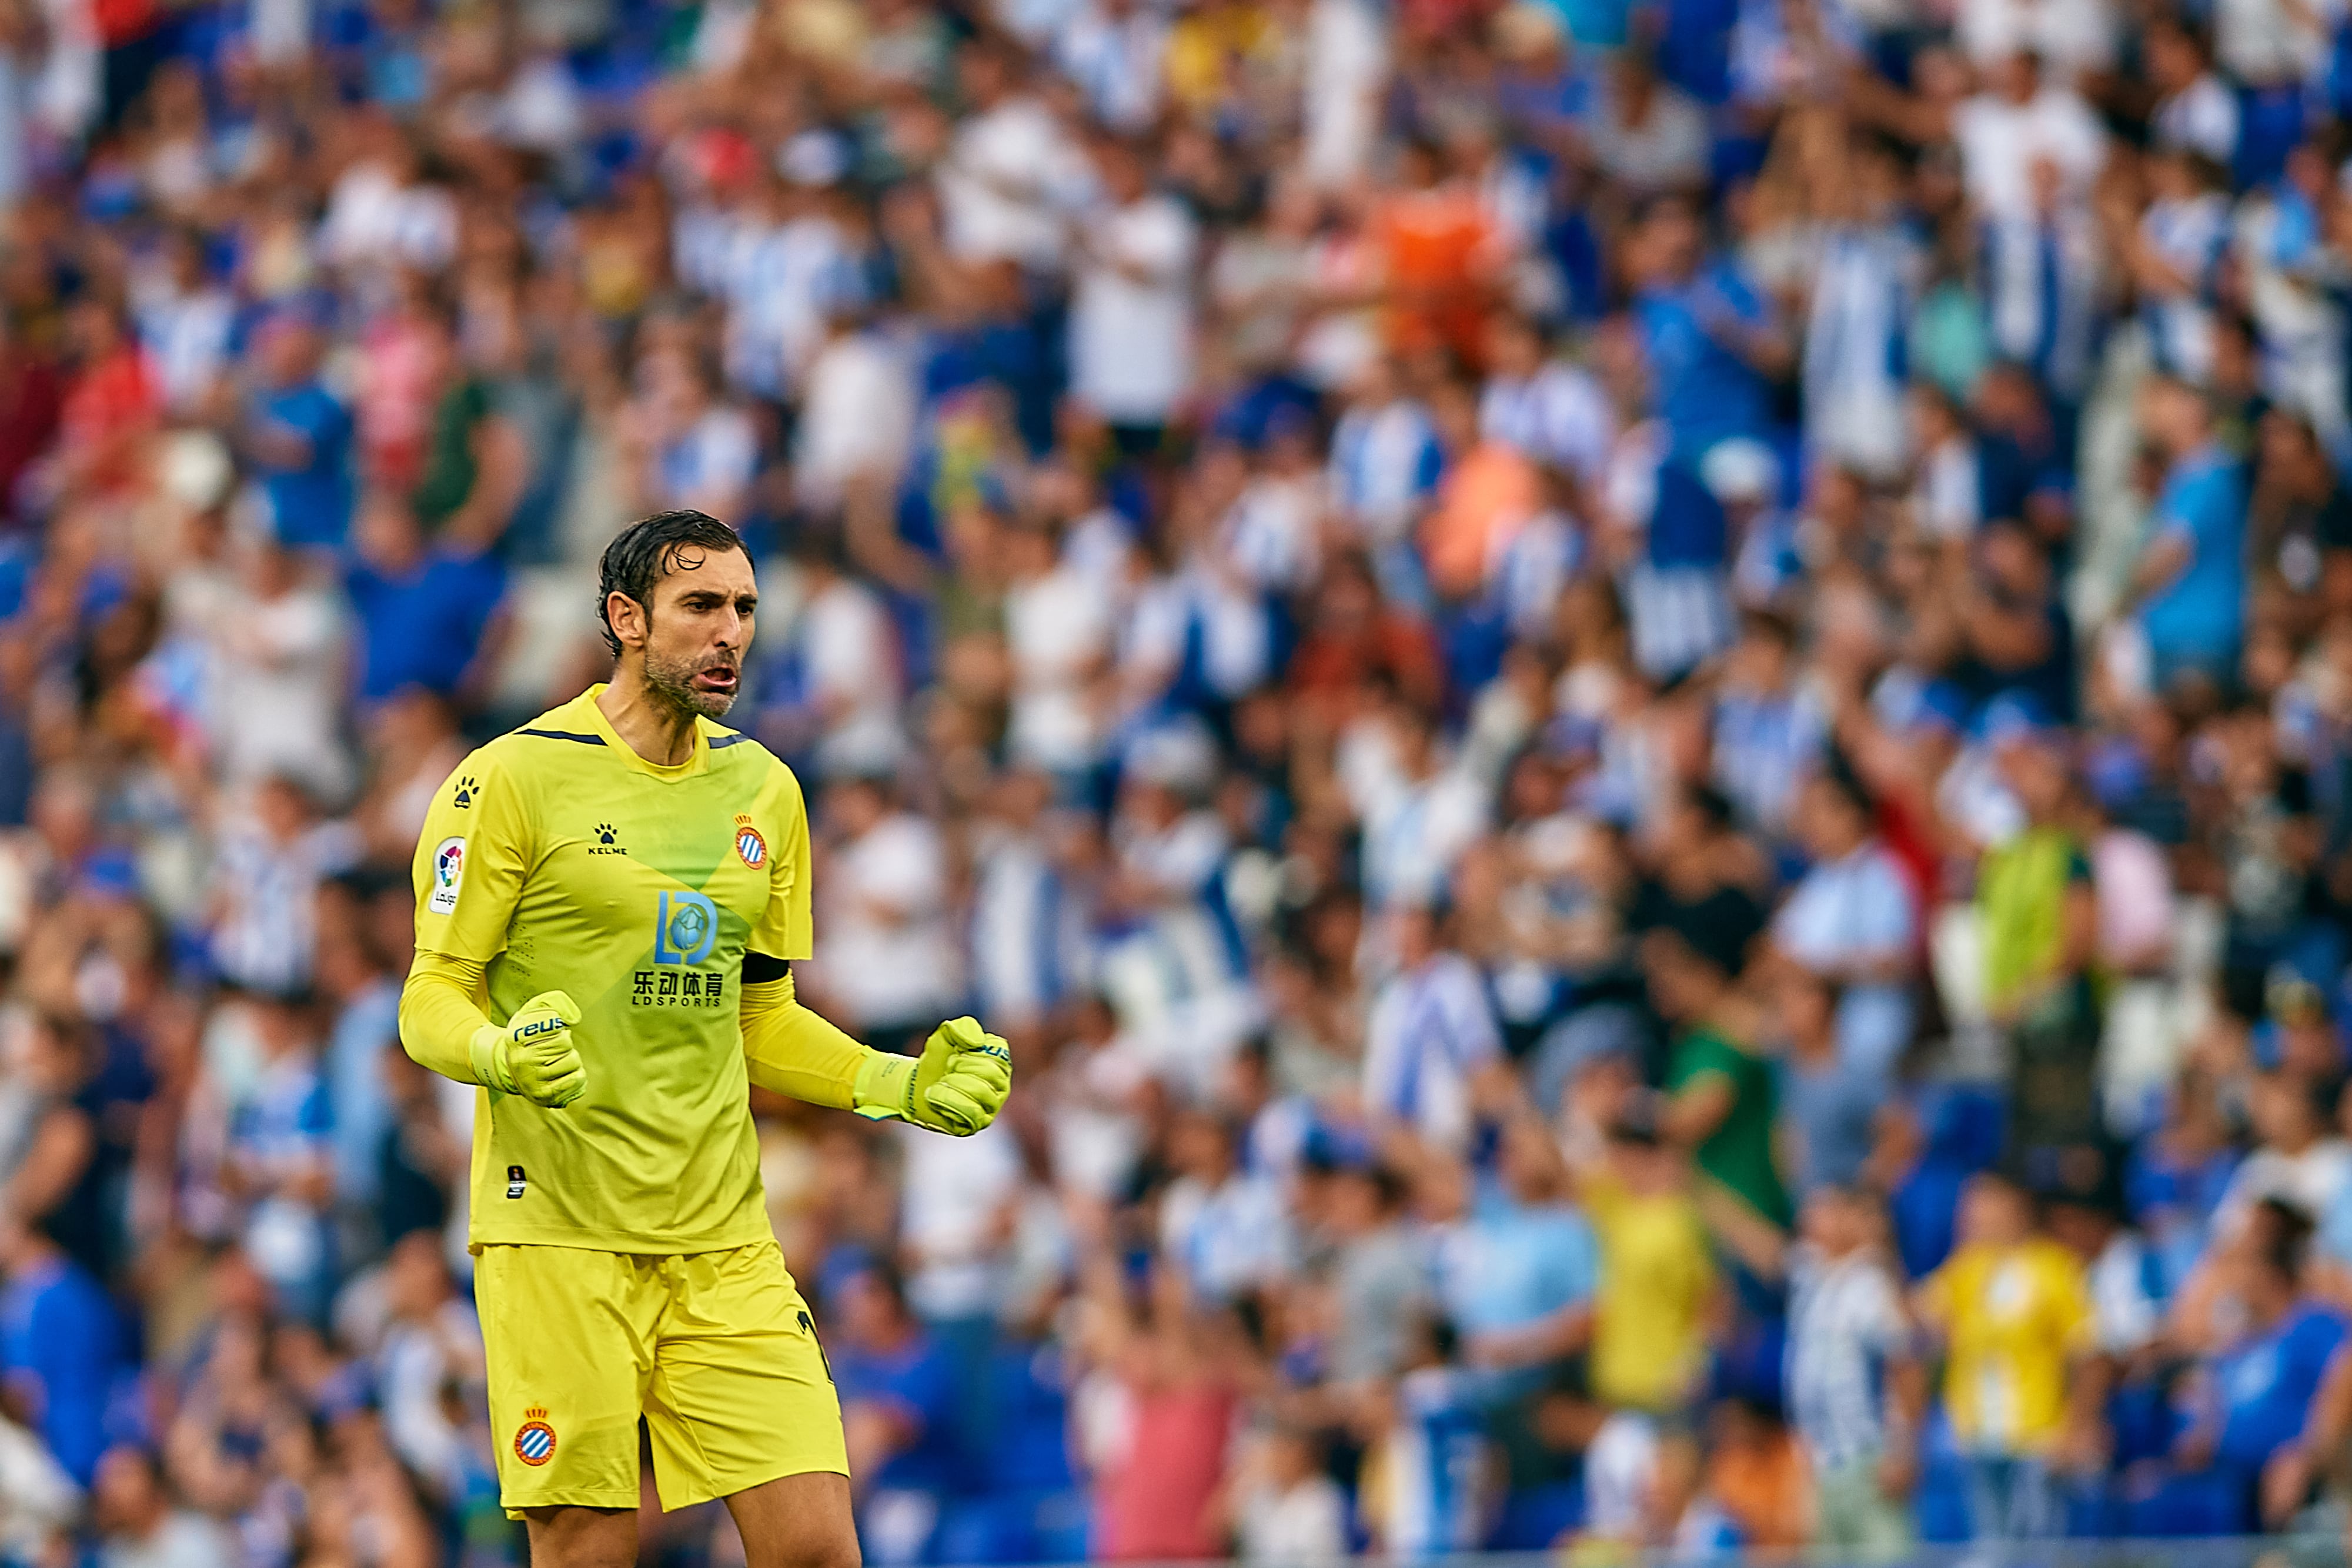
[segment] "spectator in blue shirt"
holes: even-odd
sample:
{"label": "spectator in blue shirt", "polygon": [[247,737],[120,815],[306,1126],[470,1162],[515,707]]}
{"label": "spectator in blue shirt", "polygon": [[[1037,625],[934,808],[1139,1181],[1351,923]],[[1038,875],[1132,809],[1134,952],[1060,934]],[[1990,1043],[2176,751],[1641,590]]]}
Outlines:
{"label": "spectator in blue shirt", "polygon": [[1770,427],[1770,382],[1787,374],[1794,362],[1791,346],[1765,300],[1731,262],[1706,260],[1701,223],[1687,199],[1663,196],[1652,204],[1633,235],[1628,260],[1637,285],[1631,309],[1648,359],[1654,410],[1672,431],[1672,460],[1695,466],[1715,444],[1735,436],[1765,436]]}
{"label": "spectator in blue shirt", "polygon": [[349,533],[353,508],[352,453],[354,428],[351,413],[320,381],[320,336],[308,322],[289,313],[267,324],[255,348],[261,382],[251,400],[239,442],[268,500],[276,538],[289,548],[341,548]]}
{"label": "spectator in blue shirt", "polygon": [[2259,1528],[2260,1505],[2266,1491],[2274,1504],[2301,1502],[2297,1467],[2307,1488],[2312,1462],[2303,1440],[2315,1397],[2347,1340],[2344,1320],[2304,1293],[2305,1264],[2313,1222],[2283,1198],[2261,1199],[2223,1262],[2248,1322],[2234,1343],[2205,1364],[2193,1421],[2173,1445],[2172,1473],[2152,1495],[2133,1506],[2132,1534],[2245,1534]]}
{"label": "spectator in blue shirt", "polygon": [[1442,1232],[1435,1250],[1438,1291],[1445,1316],[1461,1336],[1467,1363],[1487,1374],[1477,1385],[1482,1396],[1506,1396],[1533,1392],[1544,1367],[1583,1350],[1591,1331],[1591,1305],[1598,1277],[1598,1253],[1590,1225],[1562,1196],[1564,1168],[1542,1123],[1521,1119],[1504,1130],[1496,1176],[1480,1184],[1465,1221]]}
{"label": "spectator in blue shirt", "polygon": [[2159,377],[2142,394],[2142,425],[2166,462],[2165,476],[2155,507],[2153,536],[2132,580],[2159,689],[2199,681],[2226,688],[2234,676],[2242,637],[2246,591],[2244,480],[2238,465],[2215,440],[2212,413],[2202,393],[2181,381]]}
{"label": "spectator in blue shirt", "polygon": [[410,505],[401,497],[381,492],[370,497],[360,519],[356,560],[346,574],[346,590],[361,622],[358,696],[369,705],[415,685],[443,696],[457,696],[477,670],[494,667],[503,633],[499,612],[506,591],[506,569],[491,555],[465,553],[427,540]]}
{"label": "spectator in blue shirt", "polygon": [[87,1488],[107,1444],[107,1416],[120,1379],[129,1369],[127,1336],[112,1301],[95,1276],[68,1258],[52,1237],[11,1218],[0,1226],[0,1379],[15,1413],[36,1432],[76,1482]]}
{"label": "spectator in blue shirt", "polygon": [[852,1476],[858,1492],[858,1522],[868,1559],[882,1564],[920,1562],[937,1524],[941,1496],[953,1485],[961,1461],[955,1440],[958,1379],[954,1364],[908,1308],[903,1284],[893,1270],[878,1264],[846,1277],[838,1291],[828,1332]]}

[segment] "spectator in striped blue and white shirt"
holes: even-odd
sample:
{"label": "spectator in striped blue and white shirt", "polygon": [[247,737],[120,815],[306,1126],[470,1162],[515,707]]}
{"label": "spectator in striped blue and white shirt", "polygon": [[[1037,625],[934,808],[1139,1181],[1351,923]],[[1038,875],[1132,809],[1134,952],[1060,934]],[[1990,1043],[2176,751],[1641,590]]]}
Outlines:
{"label": "spectator in striped blue and white shirt", "polygon": [[1801,1212],[1801,1241],[1791,1249],[1785,1379],[1790,1419],[1804,1447],[1815,1482],[1815,1547],[1876,1557],[1898,1555],[1911,1545],[1914,1531],[1908,1498],[1917,1477],[1917,1444],[1927,1389],[1897,1281],[1884,1252],[1885,1222],[1873,1199],[1858,1190],[1832,1186],[1816,1189]]}
{"label": "spectator in striped blue and white shirt", "polygon": [[1445,944],[1446,915],[1442,908],[1410,904],[1393,913],[1389,926],[1397,968],[1375,993],[1367,1020],[1363,1081],[1366,1109],[1375,1123],[1401,1126],[1442,1149],[1463,1153],[1474,1124],[1475,1104],[1498,1076],[1508,1073],[1500,1035],[1479,968]]}
{"label": "spectator in striped blue and white shirt", "polygon": [[1341,525],[1364,543],[1372,559],[1383,595],[1410,606],[1427,607],[1432,597],[1412,540],[1415,525],[1433,499],[1445,463],[1434,420],[1423,403],[1402,392],[1393,368],[1382,358],[1366,363],[1331,436],[1328,492],[1333,509]]}

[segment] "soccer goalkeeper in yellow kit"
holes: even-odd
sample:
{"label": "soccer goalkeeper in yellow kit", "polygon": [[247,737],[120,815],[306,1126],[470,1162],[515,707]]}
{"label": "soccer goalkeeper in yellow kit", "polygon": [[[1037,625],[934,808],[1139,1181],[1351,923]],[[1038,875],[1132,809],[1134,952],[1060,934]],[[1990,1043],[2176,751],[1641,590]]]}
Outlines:
{"label": "soccer goalkeeper in yellow kit", "polygon": [[403,1045],[424,1066],[481,1087],[471,1159],[471,1228],[503,1503],[530,1522],[532,1563],[576,1568],[635,1561],[641,1415],[666,1510],[724,1497],[742,1531],[752,1568],[850,1568],[857,1560],[839,1407],[810,1316],[766,1220],[747,1085],[960,1135],[988,1125],[1010,1092],[1010,1052],[970,1018],[942,1023],[918,1059],[871,1051],[796,1002],[789,963],[810,955],[809,836],[803,800],[793,773],[754,740],[711,723],[733,704],[757,601],[753,567],[730,528],[699,512],[670,512],[632,525],[604,553],[602,616],[617,660],[614,679],[472,753],[437,792],[415,854],[416,955],[400,1005]]}

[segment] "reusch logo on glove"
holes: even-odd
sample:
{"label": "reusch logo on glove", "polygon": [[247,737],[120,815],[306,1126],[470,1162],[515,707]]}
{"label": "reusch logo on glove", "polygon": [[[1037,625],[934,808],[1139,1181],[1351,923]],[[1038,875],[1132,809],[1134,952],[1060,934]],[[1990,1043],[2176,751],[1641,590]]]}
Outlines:
{"label": "reusch logo on glove", "polygon": [[569,1026],[559,1017],[548,1017],[521,1025],[513,1031],[517,1040],[524,1040],[562,1030]]}

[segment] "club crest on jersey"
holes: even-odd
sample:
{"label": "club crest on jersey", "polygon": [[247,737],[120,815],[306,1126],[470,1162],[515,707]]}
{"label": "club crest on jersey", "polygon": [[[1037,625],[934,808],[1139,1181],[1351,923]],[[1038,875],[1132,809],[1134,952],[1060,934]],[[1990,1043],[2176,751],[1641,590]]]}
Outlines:
{"label": "club crest on jersey", "polygon": [[715,943],[719,925],[716,907],[709,898],[697,892],[663,890],[658,895],[654,961],[658,965],[696,966],[708,957]]}
{"label": "club crest on jersey", "polygon": [[462,879],[467,842],[462,836],[450,836],[436,845],[432,862],[434,887],[427,902],[429,913],[445,915],[454,913]]}
{"label": "club crest on jersey", "polygon": [[734,842],[735,850],[740,860],[748,868],[757,871],[763,867],[768,852],[763,835],[746,819],[739,817]]}
{"label": "club crest on jersey", "polygon": [[542,1407],[533,1406],[526,1410],[524,1422],[517,1430],[513,1442],[513,1450],[520,1461],[535,1468],[544,1466],[552,1458],[557,1444],[557,1435],[547,1418],[547,1413]]}

